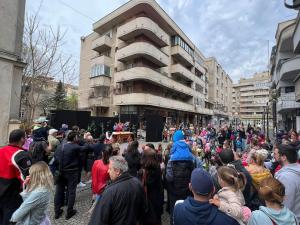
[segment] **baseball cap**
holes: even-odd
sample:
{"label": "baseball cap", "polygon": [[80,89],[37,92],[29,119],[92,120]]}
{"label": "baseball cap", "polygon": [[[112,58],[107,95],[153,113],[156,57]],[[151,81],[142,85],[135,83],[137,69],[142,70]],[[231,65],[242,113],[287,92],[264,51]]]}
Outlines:
{"label": "baseball cap", "polygon": [[194,192],[199,195],[207,195],[211,193],[214,187],[211,175],[206,171],[205,170],[200,168],[197,168],[193,170],[191,176],[191,185]]}

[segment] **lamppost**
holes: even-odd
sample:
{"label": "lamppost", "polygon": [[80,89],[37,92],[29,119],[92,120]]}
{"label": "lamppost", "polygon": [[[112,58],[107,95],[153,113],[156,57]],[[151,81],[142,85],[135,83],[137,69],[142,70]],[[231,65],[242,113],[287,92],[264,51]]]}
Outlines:
{"label": "lamppost", "polygon": [[269,140],[269,105],[267,101],[266,111],[267,115],[267,140]]}
{"label": "lamppost", "polygon": [[267,108],[263,107],[263,122],[262,120],[263,124],[263,129],[264,135],[266,131],[265,126],[265,115],[266,109]]}

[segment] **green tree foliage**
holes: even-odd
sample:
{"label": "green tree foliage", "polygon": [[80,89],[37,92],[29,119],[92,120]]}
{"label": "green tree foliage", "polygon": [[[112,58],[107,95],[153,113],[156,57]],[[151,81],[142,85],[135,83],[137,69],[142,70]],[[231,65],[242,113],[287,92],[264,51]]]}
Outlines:
{"label": "green tree foliage", "polygon": [[57,110],[67,109],[68,107],[68,102],[66,97],[66,93],[62,82],[60,80],[59,83],[57,85],[56,90],[52,99],[52,104],[54,109],[55,108]]}

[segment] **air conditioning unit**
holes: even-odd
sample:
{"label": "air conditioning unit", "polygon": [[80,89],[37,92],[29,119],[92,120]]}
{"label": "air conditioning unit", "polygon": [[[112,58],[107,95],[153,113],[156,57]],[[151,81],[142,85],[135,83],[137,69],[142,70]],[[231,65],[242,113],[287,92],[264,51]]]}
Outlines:
{"label": "air conditioning unit", "polygon": [[119,115],[118,112],[114,111],[112,112],[113,116],[118,116]]}

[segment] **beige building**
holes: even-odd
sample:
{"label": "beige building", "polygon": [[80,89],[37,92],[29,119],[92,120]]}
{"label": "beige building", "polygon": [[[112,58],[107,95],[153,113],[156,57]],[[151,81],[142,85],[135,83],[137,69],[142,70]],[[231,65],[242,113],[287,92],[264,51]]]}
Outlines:
{"label": "beige building", "polygon": [[23,31],[24,23],[25,1],[19,0],[0,0],[0,13],[1,17],[0,22],[0,100],[1,104],[0,121],[0,147],[8,142],[8,136],[9,130],[14,129],[19,127],[18,118],[19,120],[20,97],[21,91],[22,71],[25,66],[21,59],[22,43]]}
{"label": "beige building", "polygon": [[224,70],[214,57],[206,59],[206,63],[208,67],[208,87],[209,85],[208,94],[208,102],[210,102],[213,107],[213,121],[214,125],[219,125],[232,119],[232,87],[233,83],[230,77]]}
{"label": "beige building", "polygon": [[[35,93],[33,93],[34,102],[35,101],[39,103],[40,104],[37,104],[33,114],[33,119],[37,119],[41,116],[45,116],[49,113],[51,109],[48,103],[49,103],[49,99],[53,97],[55,93],[58,83],[58,81],[55,81],[53,77],[39,77],[35,79],[39,79],[38,83],[43,81],[44,85],[40,90],[36,89]],[[30,114],[29,114],[32,109],[28,103],[27,104],[27,100],[25,96],[29,95],[27,95],[23,93],[28,90],[30,90],[30,86],[23,85],[22,89],[22,94],[24,94],[24,96],[22,99],[21,103],[20,114],[20,119],[23,120],[29,120]],[[67,98],[71,96],[72,95],[78,95],[78,86],[76,86],[68,84],[63,84]],[[37,82],[33,82],[31,83],[35,83]],[[29,97],[31,97],[31,95],[30,94]],[[31,102],[33,102],[32,99]]]}
{"label": "beige building", "polygon": [[184,121],[204,123],[208,122],[213,114],[213,110],[209,109],[208,96],[208,88],[207,67],[204,62],[205,58],[200,51],[177,25],[154,0],[132,0],[117,9],[93,24],[93,33],[81,39],[80,79],[79,84],[79,108],[91,110],[94,116],[137,115],[141,117],[146,114],[153,114],[174,119],[176,123]]}
{"label": "beige building", "polygon": [[[239,80],[238,84],[233,84],[233,95],[232,93],[233,101],[233,115],[234,119],[238,119],[245,125],[249,124],[262,127],[263,125],[263,118],[265,114],[265,123],[266,121],[266,111],[267,105],[269,101],[271,80],[269,72],[263,72],[255,74],[250,78],[243,78]],[[270,122],[269,124],[271,125],[271,117],[269,116]],[[269,105],[269,114],[270,116],[270,107]]]}
{"label": "beige building", "polygon": [[296,19],[285,21],[278,24],[275,37],[276,39],[276,46],[273,47],[270,62],[271,60],[272,88],[277,95],[273,107],[276,112],[276,118],[274,118],[274,123],[277,129],[282,129],[287,131],[293,129],[300,130],[300,78],[299,80],[300,72],[300,14],[299,12]]}

